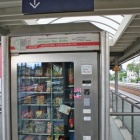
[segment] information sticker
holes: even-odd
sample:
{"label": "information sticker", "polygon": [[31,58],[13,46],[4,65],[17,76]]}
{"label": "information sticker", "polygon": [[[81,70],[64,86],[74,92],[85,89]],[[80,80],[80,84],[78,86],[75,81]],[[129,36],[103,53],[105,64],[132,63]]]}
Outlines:
{"label": "information sticker", "polygon": [[83,136],[83,140],[91,140],[91,136]]}
{"label": "information sticker", "polygon": [[84,121],[91,121],[91,116],[84,116]]}
{"label": "information sticker", "polygon": [[81,74],[84,75],[88,75],[92,74],[92,65],[81,65]]}
{"label": "information sticker", "polygon": [[90,98],[84,98],[84,106],[90,106]]}
{"label": "information sticker", "polygon": [[71,107],[63,104],[61,105],[60,106],[58,111],[67,115],[69,115],[71,108]]}
{"label": "information sticker", "polygon": [[83,109],[83,113],[86,114],[91,114],[91,109]]}
{"label": "information sticker", "polygon": [[74,98],[77,99],[81,99],[81,88],[74,88]]}

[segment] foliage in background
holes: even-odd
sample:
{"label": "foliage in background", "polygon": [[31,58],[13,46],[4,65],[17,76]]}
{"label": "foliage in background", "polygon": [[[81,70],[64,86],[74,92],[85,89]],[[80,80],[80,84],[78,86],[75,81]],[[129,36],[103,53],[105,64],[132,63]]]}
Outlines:
{"label": "foliage in background", "polygon": [[[122,79],[127,77],[127,73],[124,69],[123,70],[121,66],[120,71],[118,71],[118,79],[119,81],[123,81],[124,80]],[[115,79],[115,73],[113,73],[111,74],[110,72],[110,81],[114,81]]]}
{"label": "foliage in background", "polygon": [[127,72],[125,70],[121,69],[118,74],[118,79],[119,81],[123,81],[124,80],[122,79],[127,77]]}
{"label": "foliage in background", "polygon": [[115,73],[113,73],[111,74],[110,72],[110,81],[114,81],[115,79]]}
{"label": "foliage in background", "polygon": [[135,83],[137,81],[134,79],[130,79],[130,82]]}
{"label": "foliage in background", "polygon": [[127,65],[127,70],[128,70],[135,73],[136,79],[138,81],[140,81],[140,63],[133,63],[133,62]]}

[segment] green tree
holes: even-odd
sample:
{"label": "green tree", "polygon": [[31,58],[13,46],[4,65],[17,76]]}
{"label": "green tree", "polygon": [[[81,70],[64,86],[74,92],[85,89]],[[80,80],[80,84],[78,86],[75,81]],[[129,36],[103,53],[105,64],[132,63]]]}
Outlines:
{"label": "green tree", "polygon": [[127,70],[132,71],[130,72],[134,71],[135,67],[135,64],[133,63],[131,63],[127,65]]}
{"label": "green tree", "polygon": [[139,78],[140,74],[140,63],[136,64],[135,63],[135,67],[134,71],[136,74],[137,80]]}
{"label": "green tree", "polygon": [[131,63],[127,65],[127,70],[128,70],[135,73],[136,79],[136,80],[140,79],[139,75],[140,77],[140,63],[134,64],[136,63]]}
{"label": "green tree", "polygon": [[115,74],[113,73],[111,74],[110,72],[110,81],[114,81],[115,77]]}
{"label": "green tree", "polygon": [[126,71],[122,69],[123,70],[119,71],[118,76],[119,81],[122,81],[124,77],[125,79],[127,76],[127,72]]}

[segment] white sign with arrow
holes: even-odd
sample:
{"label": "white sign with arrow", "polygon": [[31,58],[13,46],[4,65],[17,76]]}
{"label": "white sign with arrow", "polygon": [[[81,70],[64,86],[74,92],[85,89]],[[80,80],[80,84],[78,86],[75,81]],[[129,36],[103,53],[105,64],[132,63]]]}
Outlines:
{"label": "white sign with arrow", "polygon": [[36,0],[34,0],[34,1],[33,5],[31,2],[30,4],[35,10],[40,4],[40,2],[37,3]]}

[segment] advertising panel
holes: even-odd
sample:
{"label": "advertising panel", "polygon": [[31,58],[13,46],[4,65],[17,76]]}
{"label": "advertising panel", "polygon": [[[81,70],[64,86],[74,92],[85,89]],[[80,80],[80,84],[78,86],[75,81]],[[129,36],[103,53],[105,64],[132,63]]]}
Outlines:
{"label": "advertising panel", "polygon": [[10,48],[11,52],[38,52],[61,51],[71,51],[88,50],[99,50],[99,44],[100,46],[99,37],[99,33],[84,33],[82,34],[69,34],[51,35],[45,35],[31,36],[13,37],[11,38],[10,43]]}

